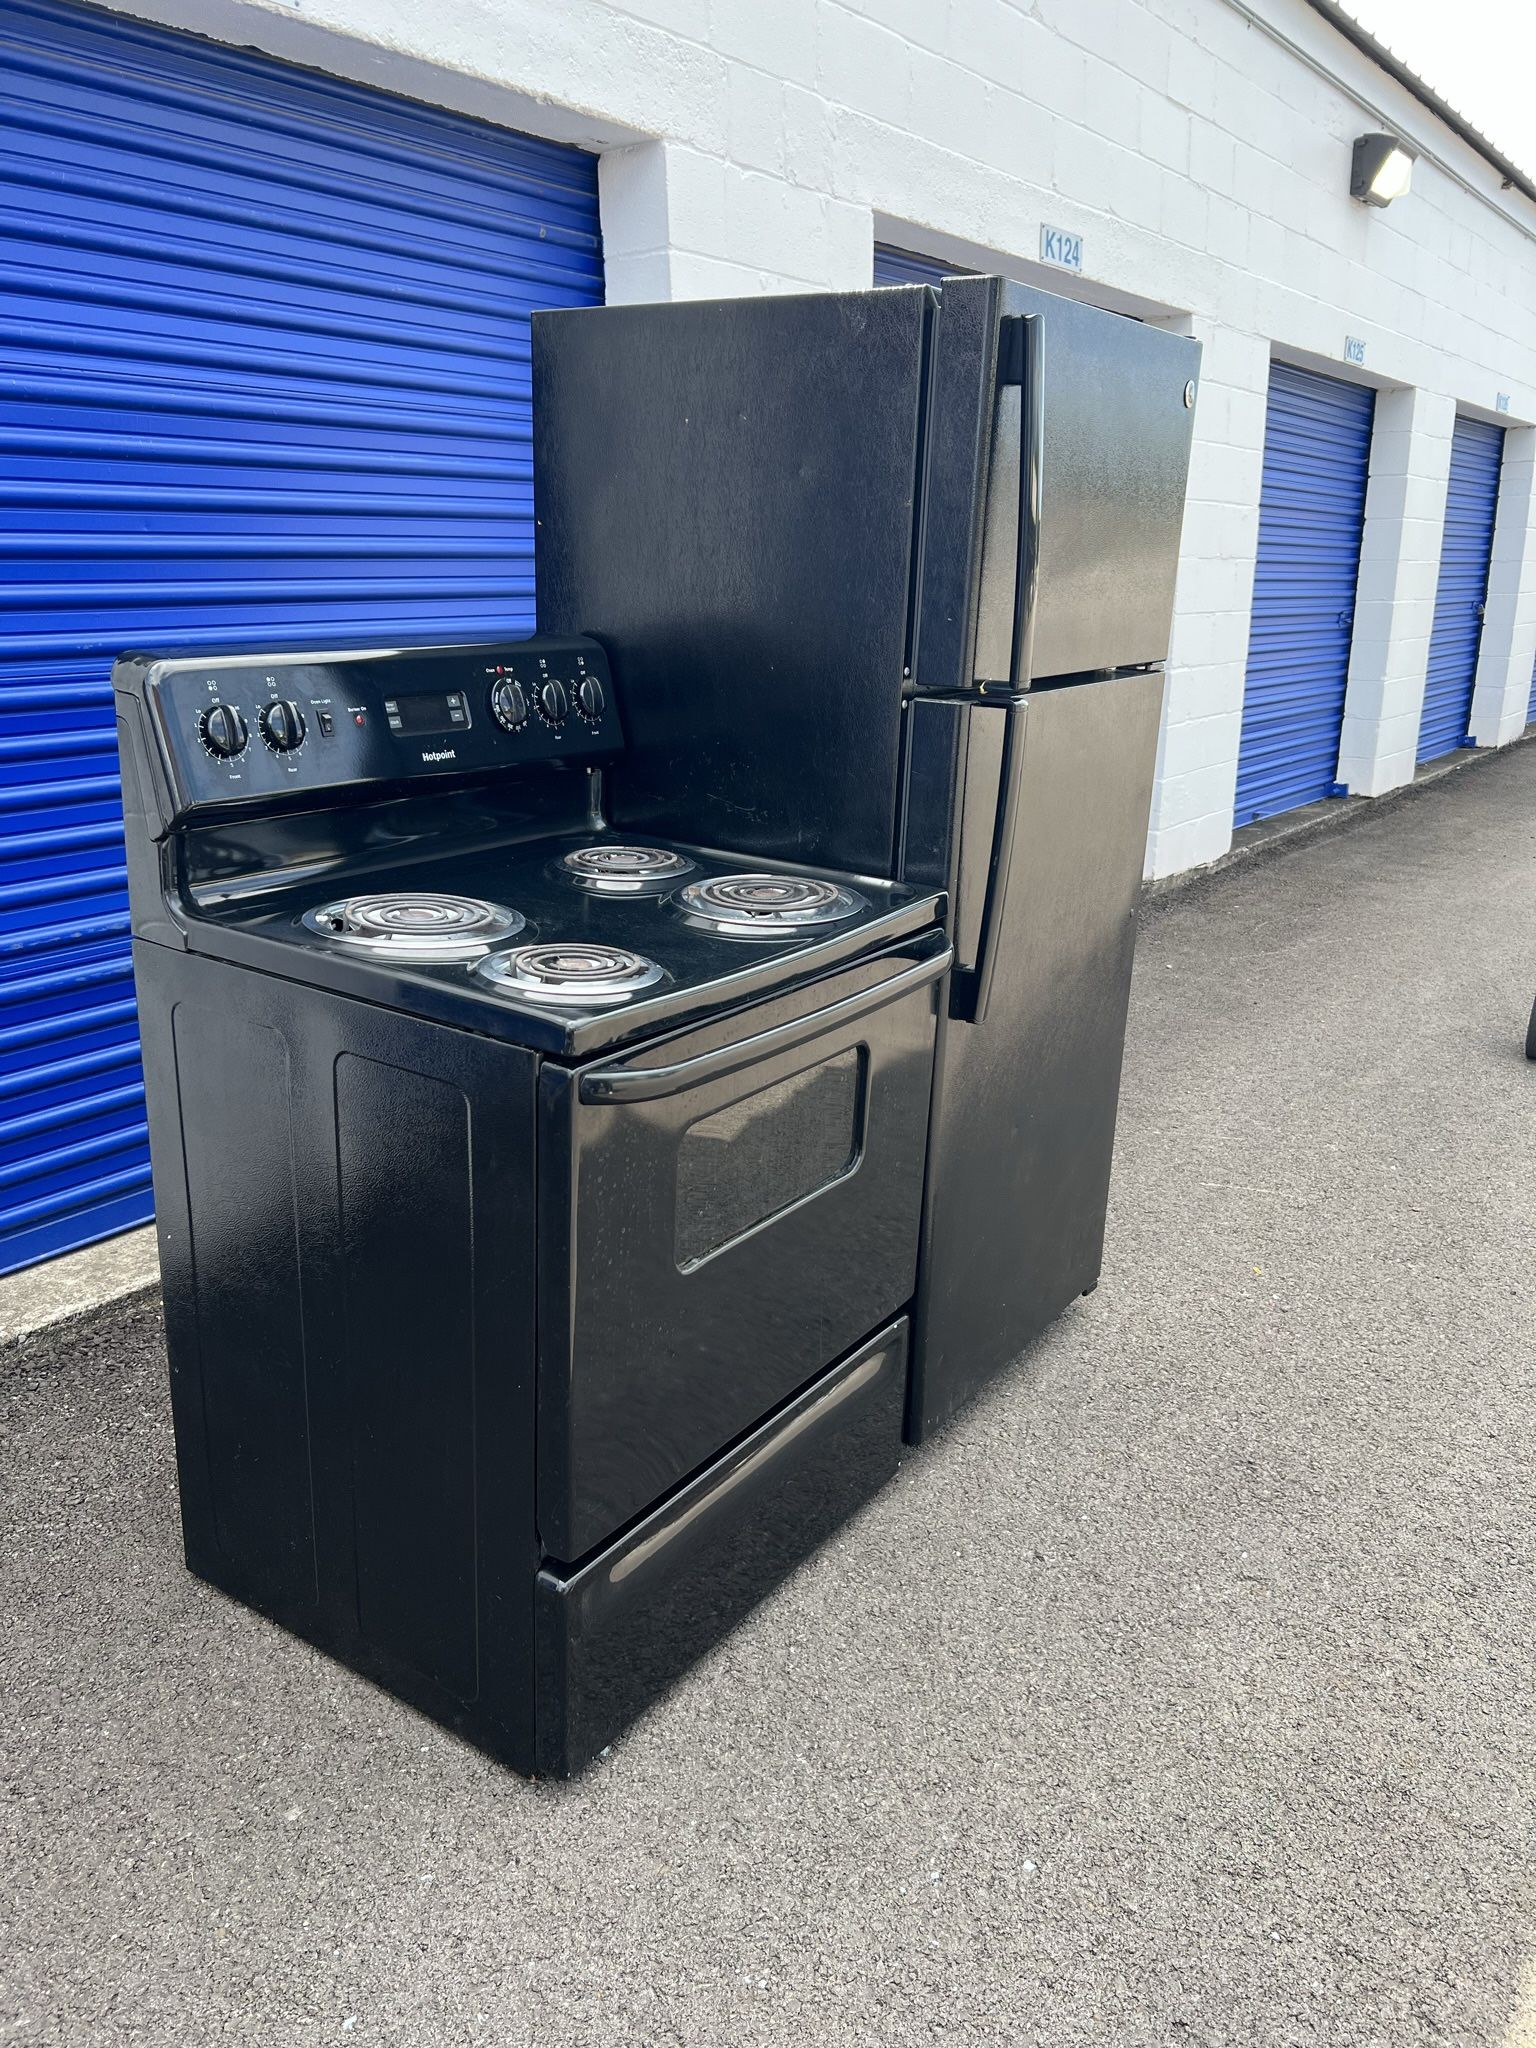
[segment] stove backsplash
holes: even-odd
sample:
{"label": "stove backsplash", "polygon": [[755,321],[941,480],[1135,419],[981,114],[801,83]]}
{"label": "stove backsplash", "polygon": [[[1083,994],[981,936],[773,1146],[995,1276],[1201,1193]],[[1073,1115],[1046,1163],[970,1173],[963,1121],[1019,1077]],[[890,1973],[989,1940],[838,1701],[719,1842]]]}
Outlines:
{"label": "stove backsplash", "polygon": [[325,810],[275,812],[263,817],[188,828],[182,836],[185,890],[191,900],[204,908],[257,896],[344,868],[352,875],[440,858],[445,851],[482,851],[601,826],[602,778],[598,771],[553,772],[547,768],[503,772],[494,785],[388,798],[372,804]]}

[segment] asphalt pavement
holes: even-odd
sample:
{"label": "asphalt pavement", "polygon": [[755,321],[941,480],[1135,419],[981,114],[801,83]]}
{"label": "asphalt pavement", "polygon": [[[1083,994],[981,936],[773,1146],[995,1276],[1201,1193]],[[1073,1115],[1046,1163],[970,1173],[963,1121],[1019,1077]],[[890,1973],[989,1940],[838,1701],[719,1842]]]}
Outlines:
{"label": "asphalt pavement", "polygon": [[1147,2043],[1515,2047],[1536,1943],[1536,1271],[1536,1071],[1520,1054],[1536,976],[1536,746],[1524,745],[1374,811],[1351,829],[1256,859],[1149,905],[1139,955],[1103,1284],[587,1775],[571,1785],[528,1785],[187,1576],[180,1561],[161,1333],[153,1306],[121,1307],[0,1356],[0,2043],[557,2048]]}

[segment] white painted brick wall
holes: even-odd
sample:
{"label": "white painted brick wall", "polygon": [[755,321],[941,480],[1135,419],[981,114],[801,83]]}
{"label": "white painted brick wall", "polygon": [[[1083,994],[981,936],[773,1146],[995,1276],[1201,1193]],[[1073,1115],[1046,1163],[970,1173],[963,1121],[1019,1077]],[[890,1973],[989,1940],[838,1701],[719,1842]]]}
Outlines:
{"label": "white painted brick wall", "polygon": [[1455,412],[1454,399],[1420,389],[1378,394],[1338,778],[1355,795],[1380,795],[1413,777],[1426,663],[1432,627]]}
{"label": "white painted brick wall", "polygon": [[1267,340],[1198,320],[1188,324],[1204,348],[1195,429],[1147,866],[1151,875],[1167,875],[1220,856],[1231,842],[1233,801],[1257,539],[1263,420],[1270,356]]}
{"label": "white painted brick wall", "polygon": [[1471,734],[1479,745],[1501,745],[1522,734],[1528,719],[1533,666],[1536,662],[1536,430],[1520,427],[1506,435],[1486,613],[1471,711]]}
{"label": "white painted brick wall", "polygon": [[[1457,402],[1490,411],[1503,391],[1515,425],[1536,421],[1536,208],[1299,0],[597,0],[225,0],[126,0],[133,11],[607,153],[600,183],[613,300],[867,285],[875,233],[968,265],[1060,282],[1036,263],[1042,221],[1084,234],[1085,294],[1198,332],[1207,348],[1148,866],[1160,874],[1215,857],[1228,843],[1246,651],[1269,350],[1337,366],[1347,333],[1363,338],[1391,428],[1373,465],[1360,630],[1351,669],[1344,752],[1351,787],[1377,791],[1411,773],[1441,499],[1439,432]],[[1530,462],[1521,455],[1501,526],[1474,716],[1479,741],[1508,739],[1536,640]],[[1410,197],[1381,212],[1347,196],[1353,137],[1385,125],[1422,148]]]}

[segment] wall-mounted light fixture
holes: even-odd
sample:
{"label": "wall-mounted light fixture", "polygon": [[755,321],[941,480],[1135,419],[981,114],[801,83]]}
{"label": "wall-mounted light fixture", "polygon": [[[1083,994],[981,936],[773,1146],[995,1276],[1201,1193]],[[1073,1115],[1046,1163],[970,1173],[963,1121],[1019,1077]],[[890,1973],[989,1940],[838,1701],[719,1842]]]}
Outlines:
{"label": "wall-mounted light fixture", "polygon": [[1352,196],[1370,206],[1384,207],[1409,192],[1415,153],[1399,139],[1385,132],[1360,136],[1354,143],[1350,190]]}

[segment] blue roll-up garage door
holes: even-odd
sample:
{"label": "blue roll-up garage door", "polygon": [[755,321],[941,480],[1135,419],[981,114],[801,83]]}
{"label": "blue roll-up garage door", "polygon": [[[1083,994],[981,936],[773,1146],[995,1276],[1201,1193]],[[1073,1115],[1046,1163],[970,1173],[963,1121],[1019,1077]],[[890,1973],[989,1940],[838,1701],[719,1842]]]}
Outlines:
{"label": "blue roll-up garage door", "polygon": [[1444,530],[1417,752],[1420,763],[1443,756],[1467,741],[1489,574],[1503,447],[1503,429],[1479,421],[1458,417],[1454,427]]}
{"label": "blue roll-up garage door", "polygon": [[946,276],[967,274],[958,267],[888,245],[876,244],[874,251],[873,283],[878,286],[932,283]]}
{"label": "blue roll-up garage door", "polygon": [[0,576],[0,849],[7,885],[0,901],[0,1272],[147,1219],[150,1194],[132,994],[109,671],[119,650],[173,645],[295,647],[527,630],[532,622],[528,311],[598,301],[602,288],[594,159],[251,55],[81,8],[7,0],[0,17],[6,119],[0,135]]}
{"label": "blue roll-up garage door", "polygon": [[1256,570],[1233,822],[1240,826],[1323,799],[1335,791],[1363,526],[1374,404],[1371,389],[1277,363],[1269,382]]}

